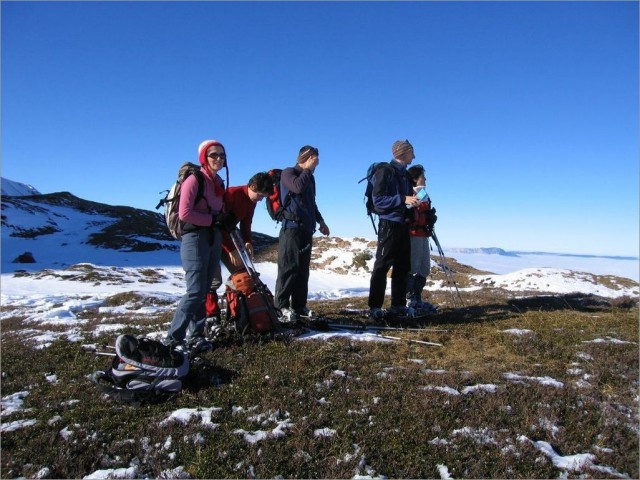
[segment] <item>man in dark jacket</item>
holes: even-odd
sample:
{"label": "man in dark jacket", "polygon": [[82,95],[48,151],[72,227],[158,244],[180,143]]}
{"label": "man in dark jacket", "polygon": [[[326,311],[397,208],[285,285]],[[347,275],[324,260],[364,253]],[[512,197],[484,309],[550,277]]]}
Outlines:
{"label": "man in dark jacket", "polygon": [[317,147],[305,146],[300,149],[296,166],[284,169],[281,175],[280,190],[285,212],[279,237],[278,256],[278,271],[275,290],[275,305],[283,312],[282,321],[295,321],[301,316],[311,316],[311,312],[306,306],[313,234],[318,223],[320,232],[328,236],[330,232],[317,207],[315,199],[316,192],[314,172],[319,162],[319,153]]}
{"label": "man in dark jacket", "polygon": [[379,215],[378,238],[376,257],[371,277],[368,304],[371,318],[378,319],[384,316],[383,307],[388,271],[392,266],[391,291],[391,306],[388,312],[392,315],[409,314],[413,313],[405,306],[407,283],[407,276],[410,270],[410,234],[407,219],[407,208],[417,207],[421,201],[414,195],[411,179],[406,170],[415,157],[413,148],[409,141],[395,141],[392,147],[393,159],[387,166],[378,169],[371,179],[373,185],[372,196],[375,211]]}

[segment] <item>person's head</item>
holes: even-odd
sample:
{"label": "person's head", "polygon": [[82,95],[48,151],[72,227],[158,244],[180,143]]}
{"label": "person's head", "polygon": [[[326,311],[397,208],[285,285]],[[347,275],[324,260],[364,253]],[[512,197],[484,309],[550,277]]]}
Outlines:
{"label": "person's head", "polygon": [[265,172],[259,172],[251,177],[248,183],[248,195],[251,201],[256,203],[269,196],[273,191],[273,182],[270,176]]}
{"label": "person's head", "polygon": [[407,165],[411,164],[412,160],[416,157],[415,156],[413,147],[408,140],[399,140],[394,142],[392,146],[392,150],[393,158]]}
{"label": "person's head", "polygon": [[319,161],[319,152],[318,148],[309,145],[305,145],[300,149],[299,154],[297,158],[297,164],[303,168],[308,168],[312,170],[318,165]]}
{"label": "person's head", "polygon": [[226,152],[224,147],[218,140],[204,140],[198,147],[198,155],[200,164],[206,169],[215,174],[224,167],[226,166]]}
{"label": "person's head", "polygon": [[414,186],[423,186],[426,184],[425,171],[423,165],[416,165],[407,169],[407,171],[412,180]]}

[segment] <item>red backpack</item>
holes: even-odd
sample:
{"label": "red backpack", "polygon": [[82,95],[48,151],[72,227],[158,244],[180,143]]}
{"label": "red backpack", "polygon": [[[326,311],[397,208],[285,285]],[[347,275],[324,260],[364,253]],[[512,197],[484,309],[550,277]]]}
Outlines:
{"label": "red backpack", "polygon": [[273,296],[266,285],[260,281],[256,282],[246,270],[241,270],[231,276],[231,282],[227,283],[225,292],[227,303],[227,319],[235,324],[236,331],[241,334],[249,332],[262,334],[277,330],[279,324],[277,310],[274,304]]}
{"label": "red backpack", "polygon": [[284,203],[281,197],[280,184],[282,169],[272,169],[267,172],[271,178],[273,183],[273,190],[266,201],[267,210],[271,218],[277,222],[284,220],[285,209],[290,201],[291,196],[291,192],[288,193],[284,201]]}

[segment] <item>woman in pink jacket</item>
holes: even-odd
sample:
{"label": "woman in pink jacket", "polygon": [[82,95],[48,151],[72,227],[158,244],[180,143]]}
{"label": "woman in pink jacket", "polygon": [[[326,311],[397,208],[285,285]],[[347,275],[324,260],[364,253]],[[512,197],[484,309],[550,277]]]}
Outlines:
{"label": "woman in pink jacket", "polygon": [[179,217],[184,224],[180,250],[182,266],[185,272],[186,292],[179,303],[164,343],[172,347],[183,346],[188,335],[187,347],[194,353],[210,350],[213,345],[204,338],[206,295],[221,257],[221,232],[216,223],[223,206],[224,183],[218,173],[222,168],[226,167],[226,152],[224,146],[216,140],[206,140],[198,146],[198,153],[204,185],[202,197],[197,200],[198,186],[198,179],[196,175],[190,175],[183,181],[179,205]]}

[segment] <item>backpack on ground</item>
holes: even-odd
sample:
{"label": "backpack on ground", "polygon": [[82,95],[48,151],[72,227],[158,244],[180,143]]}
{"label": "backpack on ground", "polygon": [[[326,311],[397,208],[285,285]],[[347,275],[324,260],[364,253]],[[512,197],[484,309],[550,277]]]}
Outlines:
{"label": "backpack on ground", "polygon": [[189,372],[189,358],[186,352],[172,350],[161,342],[146,338],[139,338],[129,334],[124,334],[117,337],[115,345],[115,353],[110,370],[104,371],[98,371],[93,374],[93,380],[101,390],[114,398],[127,403],[154,403],[163,401],[182,390],[183,380]]}
{"label": "backpack on ground", "polygon": [[274,298],[267,286],[258,279],[254,279],[248,271],[244,269],[233,274],[227,283],[225,293],[227,304],[227,321],[233,324],[237,333],[243,335],[247,333],[265,334],[276,331],[279,325],[278,312],[274,304]]}
{"label": "backpack on ground", "polygon": [[366,176],[357,182],[360,183],[366,180],[367,182],[365,190],[365,205],[367,214],[370,218],[373,225],[374,231],[377,236],[377,231],[373,217],[374,214],[378,214],[373,203],[373,185],[372,181],[374,176],[378,171],[390,167],[390,162],[374,162],[368,167]]}
{"label": "backpack on ground", "polygon": [[273,183],[273,190],[266,200],[266,208],[271,218],[277,222],[279,222],[283,220],[285,216],[285,210],[289,203],[291,198],[291,192],[289,192],[284,200],[281,197],[280,185],[282,169],[272,169],[267,172]]}
{"label": "backpack on ground", "polygon": [[161,206],[165,207],[164,215],[167,226],[171,235],[176,239],[180,240],[183,233],[184,223],[179,218],[179,207],[182,184],[187,177],[194,174],[198,180],[198,187],[195,204],[204,196],[204,178],[199,166],[190,162],[185,162],[180,168],[178,172],[177,180],[168,191],[167,195],[161,200],[156,207],[158,210]]}

